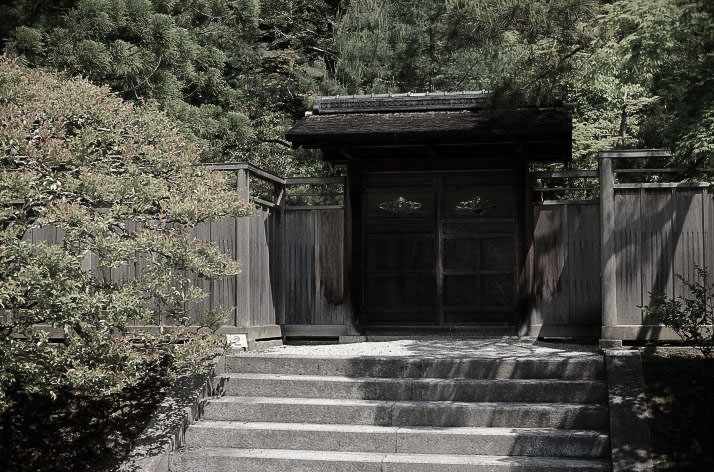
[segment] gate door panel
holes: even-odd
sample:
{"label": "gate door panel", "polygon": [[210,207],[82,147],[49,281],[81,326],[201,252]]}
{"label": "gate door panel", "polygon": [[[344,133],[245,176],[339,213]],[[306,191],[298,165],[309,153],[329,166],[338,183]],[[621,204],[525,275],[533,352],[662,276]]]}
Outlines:
{"label": "gate door panel", "polygon": [[364,221],[363,256],[364,292],[363,305],[370,323],[435,323],[437,319],[435,267],[435,235],[434,231],[435,197],[432,175],[413,175],[404,177],[397,174],[380,174],[368,177],[363,209]]}
{"label": "gate door panel", "polygon": [[508,324],[512,321],[515,309],[515,193],[513,187],[513,174],[509,172],[444,176],[441,224],[443,300],[443,322],[448,323]]}

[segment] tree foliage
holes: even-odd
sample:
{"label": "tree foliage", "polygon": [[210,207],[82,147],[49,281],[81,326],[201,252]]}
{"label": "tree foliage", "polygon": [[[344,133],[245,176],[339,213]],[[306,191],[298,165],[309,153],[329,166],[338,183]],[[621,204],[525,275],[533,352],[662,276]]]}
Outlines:
{"label": "tree foliage", "polygon": [[358,0],[350,3],[350,9],[341,17],[336,33],[336,42],[339,49],[338,77],[350,90],[358,92],[385,92],[455,90],[463,89],[507,92],[518,100],[540,101],[549,98],[551,81],[563,65],[562,57],[586,43],[589,37],[583,24],[591,15],[595,1],[562,0],[547,2],[533,2],[522,0],[487,2],[476,0],[431,0],[426,2]]}
{"label": "tree foliage", "polygon": [[24,0],[9,9],[2,37],[7,38],[5,50],[22,57],[32,66],[48,67],[84,76],[96,84],[106,85],[126,100],[156,101],[183,129],[206,141],[202,160],[211,161],[239,160],[251,162],[279,173],[300,173],[304,167],[315,169],[315,154],[295,154],[284,141],[284,133],[318,93],[318,84],[326,75],[325,58],[331,54],[325,44],[329,31],[332,6],[322,2],[275,0],[179,0],[160,1],[140,0],[82,0],[58,4],[34,0]]}
{"label": "tree foliage", "polygon": [[574,154],[576,166],[593,166],[596,152],[614,147],[665,147],[676,151],[677,164],[694,167],[708,165],[714,150],[713,66],[714,4],[705,0],[430,0],[418,2],[403,0],[238,0],[88,0],[51,2],[20,0],[8,9],[2,35],[9,50],[22,55],[30,64],[65,69],[107,85],[127,99],[156,99],[171,116],[210,144],[204,159],[248,161],[287,176],[321,171],[315,153],[291,150],[282,137],[317,95],[448,90],[491,90],[494,106],[546,105],[563,93],[575,106]]}
{"label": "tree foliage", "polygon": [[52,6],[44,2],[18,2],[16,17],[20,24],[9,32],[8,51],[24,56],[31,65],[46,66],[83,76],[98,84],[105,84],[125,99],[157,100],[169,115],[196,135],[218,145],[210,155],[214,158],[240,145],[251,136],[250,122],[241,107],[238,92],[228,85],[224,72],[226,52],[250,48],[250,41],[256,29],[257,4],[253,1],[203,0],[164,1],[134,0],[80,0],[59,10],[59,14],[45,14]]}
{"label": "tree foliage", "polygon": [[694,166],[708,165],[714,157],[714,130],[712,118],[714,23],[714,4],[700,0],[535,1],[511,0],[504,1],[458,0],[424,2],[355,0],[337,22],[335,40],[340,55],[335,76],[353,93],[491,89],[495,107],[547,104],[562,89],[567,100],[575,104],[574,155],[576,166],[592,168],[597,151],[619,147],[663,147],[673,149],[680,164]]}
{"label": "tree foliage", "polygon": [[603,5],[593,24],[596,38],[592,45],[574,58],[576,73],[565,80],[578,110],[574,140],[577,158],[582,162],[595,155],[595,151],[616,147],[663,147],[676,151],[677,164],[694,167],[707,165],[714,157],[714,131],[711,120],[714,69],[712,54],[714,50],[714,9],[710,2],[670,0],[621,0]]}
{"label": "tree foliage", "polygon": [[[54,395],[70,387],[95,392],[114,390],[139,381],[148,370],[173,364],[186,366],[210,352],[210,345],[200,335],[178,344],[182,332],[153,336],[146,333],[134,335],[127,328],[134,323],[152,323],[161,315],[182,324],[189,323],[187,308],[207,294],[186,280],[189,273],[208,279],[236,273],[238,266],[214,245],[198,241],[189,233],[192,226],[227,215],[246,215],[248,204],[237,200],[224,176],[196,166],[203,147],[200,142],[184,137],[166,115],[147,107],[131,105],[82,79],[67,79],[24,66],[0,56],[0,274],[0,309],[6,318],[0,328],[0,408],[6,406],[7,398],[36,393]],[[114,268],[137,267],[135,278],[120,282],[104,276]],[[51,225],[62,235],[56,244],[45,243],[31,234]],[[35,327],[41,323],[64,331],[64,344],[51,343],[46,332]],[[207,313],[206,320],[220,318],[219,313]]]}

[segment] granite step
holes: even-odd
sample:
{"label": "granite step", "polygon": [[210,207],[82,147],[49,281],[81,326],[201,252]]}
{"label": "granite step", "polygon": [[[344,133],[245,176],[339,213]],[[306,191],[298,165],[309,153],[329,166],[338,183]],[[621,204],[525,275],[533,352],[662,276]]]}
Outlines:
{"label": "granite step", "polygon": [[170,467],[171,472],[209,471],[214,472],[234,472],[238,470],[274,472],[455,472],[610,472],[612,467],[607,461],[596,459],[586,459],[485,455],[416,454],[349,452],[339,452],[318,450],[252,449],[228,448],[217,448],[188,448],[172,455]]}
{"label": "granite step", "polygon": [[458,426],[584,429],[608,430],[608,409],[602,404],[554,403],[474,402],[430,401],[394,401],[322,398],[257,397],[226,396],[212,400],[205,405],[203,418],[209,420],[226,421],[275,422],[302,423],[307,421],[319,424],[353,424],[389,426],[428,426],[445,427]]}
{"label": "granite step", "polygon": [[604,381],[592,380],[498,379],[395,378],[329,376],[246,373],[223,375],[222,382],[225,395],[238,396],[328,398],[406,401],[413,400],[482,402],[598,403],[607,401],[606,385]]}
{"label": "granite step", "polygon": [[360,377],[474,379],[550,379],[573,380],[604,380],[604,364],[601,356],[593,355],[552,359],[547,357],[521,358],[470,358],[372,357],[337,358],[333,357],[293,357],[273,355],[235,355],[226,357],[226,373],[247,373]]}
{"label": "granite step", "polygon": [[496,455],[578,457],[606,457],[609,453],[608,436],[602,432],[586,430],[568,430],[533,428],[460,427],[445,428],[433,427],[406,427],[329,424],[216,421],[202,421],[187,429],[185,441],[194,446],[251,449],[269,449],[277,445],[285,449],[355,452]]}

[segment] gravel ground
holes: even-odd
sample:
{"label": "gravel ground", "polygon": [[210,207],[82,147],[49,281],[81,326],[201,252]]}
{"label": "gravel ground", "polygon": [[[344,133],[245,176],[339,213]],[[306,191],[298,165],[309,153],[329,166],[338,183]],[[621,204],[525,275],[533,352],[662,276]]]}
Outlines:
{"label": "gravel ground", "polygon": [[435,337],[414,339],[405,339],[375,342],[365,342],[346,344],[302,345],[291,345],[275,347],[258,352],[245,352],[238,355],[259,356],[342,357],[374,357],[395,356],[418,357],[458,357],[497,358],[502,359],[528,357],[569,358],[597,355],[597,345],[568,344],[539,341],[533,338],[503,337],[475,338]]}

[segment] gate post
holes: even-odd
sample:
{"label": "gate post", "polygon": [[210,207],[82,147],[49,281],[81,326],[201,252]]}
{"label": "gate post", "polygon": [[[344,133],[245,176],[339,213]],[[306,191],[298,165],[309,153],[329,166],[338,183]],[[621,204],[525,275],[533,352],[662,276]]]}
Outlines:
{"label": "gate post", "polygon": [[[236,300],[235,327],[246,328],[251,327],[251,311],[250,268],[250,229],[251,217],[235,217],[235,253],[240,265],[240,273],[235,276],[236,286],[235,294]],[[236,173],[236,189],[240,198],[245,201],[248,201],[250,197],[250,181],[247,169],[238,169]]]}
{"label": "gate post", "polygon": [[607,152],[599,152],[600,207],[601,253],[601,309],[602,327],[600,341],[600,348],[622,347],[622,339],[612,339],[612,328],[617,326],[616,270],[616,260],[614,239],[615,222],[614,182],[613,159]]}

